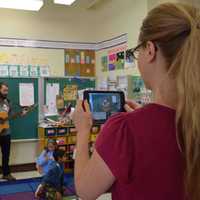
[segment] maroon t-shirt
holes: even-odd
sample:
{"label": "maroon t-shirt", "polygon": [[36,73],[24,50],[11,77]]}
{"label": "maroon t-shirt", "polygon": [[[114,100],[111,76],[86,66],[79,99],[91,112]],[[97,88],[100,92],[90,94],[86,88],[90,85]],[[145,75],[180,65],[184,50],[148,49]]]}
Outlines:
{"label": "maroon t-shirt", "polygon": [[184,183],[183,179],[184,167],[184,159],[178,147],[176,138],[175,115],[175,110],[169,108],[158,104],[149,104],[130,113],[124,113],[116,115],[110,118],[103,128],[96,142],[96,149],[98,153],[102,158],[110,169],[116,179],[116,180],[111,189],[113,200],[184,200]]}

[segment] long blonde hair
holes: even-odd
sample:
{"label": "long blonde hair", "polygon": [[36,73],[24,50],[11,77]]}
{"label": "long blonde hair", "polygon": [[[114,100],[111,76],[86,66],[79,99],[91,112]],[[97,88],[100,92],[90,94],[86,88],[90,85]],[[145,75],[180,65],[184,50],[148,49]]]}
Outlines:
{"label": "long blonde hair", "polygon": [[156,44],[161,51],[167,63],[169,75],[176,81],[176,87],[178,98],[176,113],[176,123],[177,127],[178,141],[182,148],[185,158],[185,180],[186,190],[190,200],[200,200],[200,10],[194,7],[188,5],[177,3],[166,3],[160,5],[149,12],[142,25],[139,38],[140,42],[145,45],[145,42],[152,41]]}

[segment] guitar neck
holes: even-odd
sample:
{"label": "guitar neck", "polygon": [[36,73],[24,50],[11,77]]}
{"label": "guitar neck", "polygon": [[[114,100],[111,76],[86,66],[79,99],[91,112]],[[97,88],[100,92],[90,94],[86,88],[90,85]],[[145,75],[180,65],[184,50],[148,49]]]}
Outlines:
{"label": "guitar neck", "polygon": [[[17,117],[21,117],[22,112],[20,111],[21,112],[17,112],[8,117],[8,121],[10,119],[16,119]],[[33,109],[34,111],[34,108],[38,105],[34,105],[34,106],[27,107],[26,109],[27,113],[26,114],[32,111]]]}
{"label": "guitar neck", "polygon": [[[18,112],[15,113],[10,115],[6,114],[6,117],[5,115],[1,117],[0,118],[3,118],[1,119],[5,122],[12,119],[17,119],[15,118],[24,116],[35,109],[37,106],[37,104],[29,107],[26,107],[22,108],[22,111]],[[24,110],[26,112],[21,112]]]}

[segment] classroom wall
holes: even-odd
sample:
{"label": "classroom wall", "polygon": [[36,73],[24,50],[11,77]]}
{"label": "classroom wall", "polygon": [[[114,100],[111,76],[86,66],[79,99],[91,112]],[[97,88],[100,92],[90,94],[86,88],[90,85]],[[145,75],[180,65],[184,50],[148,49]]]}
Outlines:
{"label": "classroom wall", "polygon": [[120,35],[126,33],[128,33],[128,46],[131,47],[135,45],[136,45],[138,37],[139,30],[142,20],[146,14],[147,12],[147,0],[127,0],[123,1],[119,0],[110,0],[102,4],[102,5],[97,11],[97,18],[98,22],[97,31],[97,37],[99,41],[106,40]]}
{"label": "classroom wall", "polygon": [[176,2],[190,4],[195,6],[200,7],[200,1],[198,0],[148,0],[148,10],[152,9],[152,8],[161,3],[170,2]]}
{"label": "classroom wall", "polygon": [[170,2],[177,2],[180,0],[148,0],[148,4],[147,7],[148,5],[148,10],[152,9],[152,8],[161,3]]}
{"label": "classroom wall", "polygon": [[23,11],[14,10],[8,9],[0,9],[0,22],[1,26],[0,37],[21,38],[34,39],[47,40],[66,41],[89,42],[94,42],[96,39],[94,32],[95,18],[94,11],[92,10],[78,9],[80,8],[71,9],[61,6],[50,3],[52,1],[45,1],[45,4],[51,4],[43,7],[39,12]]}
{"label": "classroom wall", "polygon": [[[147,0],[128,0],[124,1],[118,0],[112,0],[104,4],[98,14],[106,19],[102,23],[100,27],[103,32],[99,30],[98,36],[100,40],[104,40],[115,37],[121,34],[126,33],[128,34],[127,48],[133,48],[137,43],[139,31],[142,21],[145,16],[147,12]],[[96,64],[97,84],[104,78],[110,76],[115,77],[119,75],[133,75],[139,73],[137,68],[130,69],[126,70],[116,70],[112,72],[101,72],[101,57],[107,55],[108,51],[113,48],[103,50],[96,52]],[[109,10],[112,9],[112,13],[111,10]]]}
{"label": "classroom wall", "polygon": [[39,64],[40,66],[44,65],[48,65],[50,68],[50,73],[54,76],[64,76],[64,52],[63,50],[53,49],[30,48],[14,47],[0,47],[0,64],[3,64],[8,61],[8,64],[12,63],[13,64],[28,64],[37,65]]}

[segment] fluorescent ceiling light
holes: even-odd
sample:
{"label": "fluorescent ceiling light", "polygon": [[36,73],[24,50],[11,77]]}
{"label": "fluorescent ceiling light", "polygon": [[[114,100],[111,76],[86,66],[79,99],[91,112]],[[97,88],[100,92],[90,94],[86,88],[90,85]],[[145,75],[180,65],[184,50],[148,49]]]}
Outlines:
{"label": "fluorescent ceiling light", "polygon": [[69,5],[73,4],[76,0],[54,0],[54,3],[57,4]]}
{"label": "fluorescent ceiling light", "polygon": [[16,9],[25,10],[36,11],[40,10],[40,9],[43,5],[43,0],[0,0],[0,8],[5,8]]}

